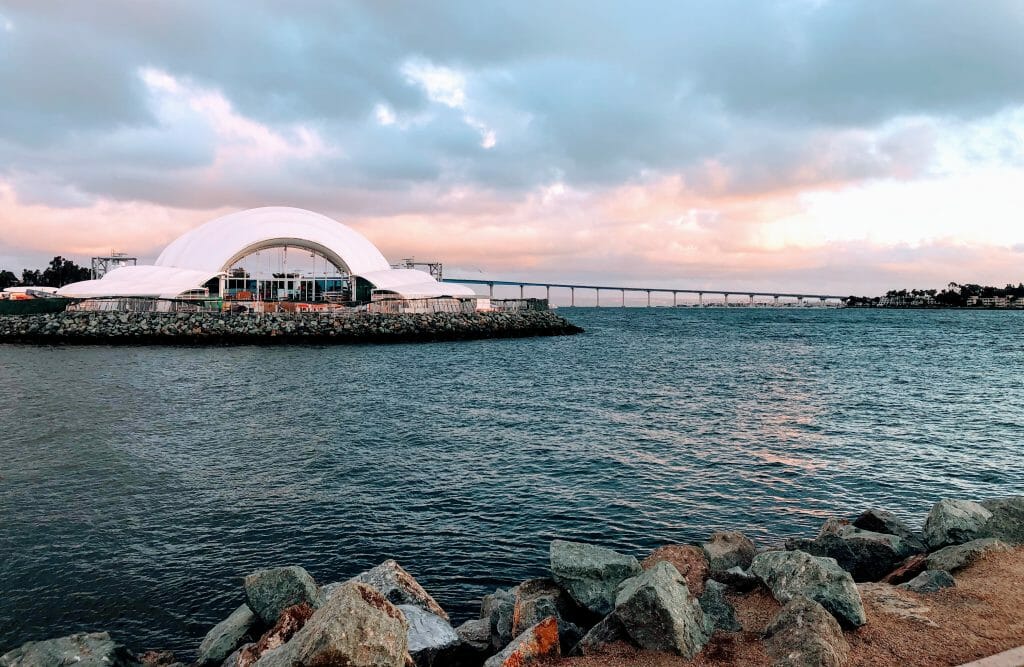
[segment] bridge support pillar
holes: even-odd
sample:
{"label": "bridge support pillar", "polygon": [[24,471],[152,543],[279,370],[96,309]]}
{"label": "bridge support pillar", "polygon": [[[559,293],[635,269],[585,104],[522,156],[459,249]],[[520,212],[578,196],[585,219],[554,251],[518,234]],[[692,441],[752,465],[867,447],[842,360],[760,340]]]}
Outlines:
{"label": "bridge support pillar", "polygon": [[779,303],[779,296],[777,295],[773,295],[773,302],[775,307],[778,307]]}
{"label": "bridge support pillar", "polygon": [[699,307],[703,307],[703,292],[699,292],[698,294],[699,298]]}
{"label": "bridge support pillar", "polygon": [[600,290],[599,288],[595,288],[596,300],[596,307],[600,307]]}
{"label": "bridge support pillar", "polygon": [[626,307],[625,298],[625,294],[626,290],[622,288],[621,293],[621,307],[625,308]]}
{"label": "bridge support pillar", "polygon": [[494,295],[494,284],[493,282],[488,284],[488,290],[489,298],[493,299]]}
{"label": "bridge support pillar", "polygon": [[545,286],[546,294],[546,299],[549,303],[549,307],[550,305],[550,285],[546,285],[548,286]]}
{"label": "bridge support pillar", "polygon": [[647,307],[650,308],[651,306],[651,291],[647,289]]}
{"label": "bridge support pillar", "polygon": [[574,300],[575,288],[570,288],[570,306],[573,307],[575,306]]}
{"label": "bridge support pillar", "polygon": [[725,306],[728,306],[728,301],[729,295],[728,293],[724,293],[724,302]]}
{"label": "bridge support pillar", "polygon": [[677,299],[678,293],[676,292],[674,292],[672,293],[673,297],[673,307],[677,307]]}

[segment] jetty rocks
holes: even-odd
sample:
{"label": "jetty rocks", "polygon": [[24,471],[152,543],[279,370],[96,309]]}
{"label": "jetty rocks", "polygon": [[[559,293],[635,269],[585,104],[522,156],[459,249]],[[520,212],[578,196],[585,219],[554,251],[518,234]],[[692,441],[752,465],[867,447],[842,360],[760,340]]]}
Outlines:
{"label": "jetty rocks", "polygon": [[[525,667],[557,664],[564,657],[607,654],[613,660],[618,651],[664,651],[687,661],[702,656],[713,662],[739,643],[752,643],[772,666],[843,666],[856,651],[850,647],[875,614],[893,615],[928,625],[928,601],[957,586],[956,576],[986,555],[1024,544],[1024,495],[977,502],[943,500],[936,503],[918,530],[888,511],[872,509],[853,519],[829,518],[815,537],[789,540],[785,546],[759,546],[741,532],[716,532],[700,542],[662,546],[642,558],[594,544],[555,539],[549,546],[549,573],[484,595],[475,618],[465,619],[456,627],[440,603],[398,562],[390,559],[347,580],[319,585],[308,571],[298,566],[265,568],[241,578],[237,607],[205,634],[190,665],[201,667]],[[0,656],[0,667],[73,664],[88,667],[181,666],[167,653],[134,654],[103,631],[29,643]],[[744,605],[773,600],[773,620],[757,626]]]}
{"label": "jetty rocks", "polygon": [[381,313],[326,314],[312,313],[270,313],[266,314],[207,312],[179,313],[81,311],[0,317],[0,343],[137,345],[142,344],[224,344],[363,343],[415,342],[564,335],[578,334],[583,330],[547,309],[504,312],[387,314]]}

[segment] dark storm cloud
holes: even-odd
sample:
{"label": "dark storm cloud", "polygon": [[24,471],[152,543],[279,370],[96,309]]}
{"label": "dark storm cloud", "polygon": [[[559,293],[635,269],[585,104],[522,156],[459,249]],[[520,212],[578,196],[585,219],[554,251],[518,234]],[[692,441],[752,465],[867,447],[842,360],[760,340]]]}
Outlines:
{"label": "dark storm cloud", "polygon": [[[411,3],[164,2],[0,3],[0,14],[11,27],[0,30],[0,177],[79,188],[87,193],[183,206],[256,204],[262,195],[358,186],[399,191],[420,183],[458,183],[518,191],[557,179],[587,185],[621,182],[651,171],[677,171],[696,184],[706,178],[709,161],[729,171],[728,186],[742,192],[822,181],[911,174],[929,162],[929,135],[886,131],[880,140],[843,137],[842,132],[877,129],[895,117],[918,116],[973,118],[1024,102],[1024,6],[1015,2],[964,3],[909,0],[892,3],[790,1],[775,3],[728,0],[716,3]],[[139,71],[155,69],[198,88],[221,93],[237,113],[285,133],[297,123],[315,130],[339,153],[282,163],[275,174],[251,170],[226,174],[216,187],[191,182],[188,169],[214,163],[217,136],[193,118],[161,116]],[[464,75],[466,105],[449,109],[402,70],[414,58]],[[399,122],[382,128],[373,115],[384,104]],[[497,138],[490,150],[480,145],[487,130]]]}

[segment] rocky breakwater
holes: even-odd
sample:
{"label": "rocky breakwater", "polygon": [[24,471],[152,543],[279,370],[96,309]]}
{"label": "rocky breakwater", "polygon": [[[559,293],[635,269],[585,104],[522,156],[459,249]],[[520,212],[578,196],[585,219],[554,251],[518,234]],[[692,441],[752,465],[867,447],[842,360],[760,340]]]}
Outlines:
{"label": "rocky breakwater", "polygon": [[176,313],[78,312],[0,317],[0,342],[48,344],[219,344],[342,343],[408,342],[580,334],[581,329],[550,311],[405,314],[374,314],[368,313],[330,314],[290,313],[261,314],[208,312]]}
{"label": "rocky breakwater", "polygon": [[[862,633],[873,625],[908,619],[929,628],[929,597],[957,584],[955,578],[986,554],[1024,544],[1024,495],[979,502],[942,500],[934,505],[919,531],[889,512],[870,509],[854,519],[829,519],[814,539],[790,540],[785,546],[759,547],[738,531],[715,533],[702,543],[661,546],[643,560],[596,545],[556,540],[549,545],[549,576],[525,581],[483,596],[478,616],[456,626],[440,604],[398,563],[391,559],[346,581],[320,585],[300,566],[260,570],[243,578],[239,591],[240,606],[209,631],[198,647],[195,667],[295,667],[307,665],[357,667],[524,667],[556,664],[563,657],[616,665],[615,650],[675,653],[682,662],[699,657],[703,664],[769,664],[792,667],[837,667],[851,663]],[[103,667],[182,665],[166,652],[135,655],[104,632],[96,632],[26,644],[0,657],[0,667],[57,664]],[[776,606],[769,622],[757,626],[749,613],[738,614],[750,600],[767,600]],[[743,649],[747,659],[734,659],[729,652]],[[917,664],[935,664],[927,657]]]}

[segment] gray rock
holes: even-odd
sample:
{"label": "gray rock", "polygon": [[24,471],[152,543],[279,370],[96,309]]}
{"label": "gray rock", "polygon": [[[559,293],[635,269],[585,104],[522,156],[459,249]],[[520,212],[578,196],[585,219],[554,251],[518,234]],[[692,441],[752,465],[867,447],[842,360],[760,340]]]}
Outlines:
{"label": "gray rock", "polygon": [[587,620],[583,617],[590,614],[575,603],[569,594],[552,580],[545,578],[525,580],[512,590],[515,606],[513,617],[513,636],[517,635],[549,615],[558,617],[560,623]]}
{"label": "gray rock", "polygon": [[774,659],[773,665],[780,667],[841,667],[846,661],[849,651],[849,646],[836,619],[820,604],[803,596],[797,596],[787,602],[765,632],[765,647],[770,657]]}
{"label": "gray rock", "polygon": [[982,530],[985,537],[993,537],[1012,545],[1024,545],[1024,496],[1013,496],[980,501],[981,505],[992,514],[985,524]]}
{"label": "gray rock", "polygon": [[0,656],[0,667],[100,667],[133,667],[139,664],[134,655],[124,646],[111,639],[107,632],[96,632],[92,633],[77,633],[64,637],[25,643],[20,647]]}
{"label": "gray rock", "polygon": [[922,535],[917,532],[894,514],[885,510],[869,509],[862,513],[853,523],[854,527],[873,532],[895,535],[901,538],[908,548],[913,549],[914,553],[920,553],[926,551],[926,546]]}
{"label": "gray rock", "polygon": [[255,647],[255,643],[245,643],[233,652],[221,663],[220,667],[239,667],[242,654],[250,651]]}
{"label": "gray rock", "polygon": [[813,540],[800,539],[787,541],[786,546],[788,550],[798,550],[815,556],[833,558],[841,568],[851,573],[855,581],[875,581],[885,576],[917,550],[897,535],[864,530],[851,525],[837,526],[834,531],[823,533]]}
{"label": "gray rock", "polygon": [[761,584],[759,578],[749,572],[737,566],[729,569],[723,572],[713,574],[713,579],[743,593],[752,590]]}
{"label": "gray rock", "polygon": [[528,598],[516,601],[513,613],[512,628],[511,632],[513,637],[517,636],[527,629],[548,617],[553,617],[561,619],[553,597],[548,595],[532,596]]}
{"label": "gray rock", "polygon": [[515,593],[499,589],[493,594],[484,596],[481,613],[486,613],[490,631],[492,651],[496,652],[504,649],[514,637],[512,633],[515,605]]}
{"label": "gray rock", "polygon": [[948,571],[942,570],[926,570],[915,577],[908,582],[898,585],[897,588],[908,590],[919,593],[932,593],[941,589],[955,586],[955,581]]}
{"label": "gray rock", "polygon": [[270,626],[275,624],[280,614],[285,608],[305,602],[313,606],[319,604],[317,587],[314,580],[304,568],[296,566],[288,566],[257,571],[245,577],[244,588],[247,604],[263,624]]}
{"label": "gray rock", "polygon": [[837,534],[838,526],[836,531],[820,533],[814,540],[802,538],[794,539],[788,539],[785,544],[786,551],[801,551],[813,556],[834,559],[843,570],[851,572],[857,568],[857,558],[851,546]]}
{"label": "gray rock", "polygon": [[621,622],[627,633],[637,645],[646,650],[663,651],[672,651],[689,659],[698,653],[708,641],[709,636],[705,629],[703,613],[697,600],[691,595],[683,577],[674,566],[663,560],[647,571],[622,583],[617,592],[615,603],[615,614]]}
{"label": "gray rock", "polygon": [[818,537],[829,534],[837,534],[841,528],[850,524],[849,520],[833,517],[829,517],[823,524],[819,531]]}
{"label": "gray rock", "polygon": [[602,652],[607,645],[617,642],[624,642],[633,643],[617,615],[613,612],[609,614],[591,628],[570,651],[570,655],[591,655]]}
{"label": "gray rock", "polygon": [[554,580],[569,593],[577,603],[596,614],[605,615],[614,608],[616,587],[623,581],[640,573],[642,568],[636,558],[620,554],[612,550],[597,546],[554,539],[550,546],[550,565]]}
{"label": "gray rock", "polygon": [[258,667],[293,667],[297,665],[344,665],[348,667],[406,667],[408,624],[403,614],[380,593],[367,585],[349,582],[339,587],[325,604],[312,615],[301,629],[284,645],[263,654],[255,664]]}
{"label": "gray rock", "polygon": [[738,531],[714,532],[709,539],[701,545],[707,557],[712,577],[719,573],[727,571],[735,567],[745,569],[749,567],[756,553],[756,547],[751,540]]}
{"label": "gray rock", "polygon": [[259,621],[247,604],[242,604],[226,618],[212,628],[203,639],[199,647],[196,662],[200,665],[219,665],[232,653],[246,642],[251,641],[255,638],[254,633]]}
{"label": "gray rock", "polygon": [[993,538],[981,538],[957,545],[949,546],[932,553],[926,558],[926,566],[928,570],[944,570],[948,572],[953,572],[969,565],[986,553],[1000,551],[1006,551],[1011,548],[1000,540]]}
{"label": "gray rock", "polygon": [[557,619],[549,617],[522,633],[500,652],[490,658],[484,663],[484,667],[526,667],[539,664],[561,656]]}
{"label": "gray rock", "polygon": [[859,593],[850,574],[838,566],[834,559],[812,556],[800,551],[777,551],[762,553],[755,557],[750,569],[771,591],[776,600],[784,604],[801,595],[817,602],[830,612],[845,627],[855,628],[865,624],[867,620]]}
{"label": "gray rock", "polygon": [[992,516],[991,512],[978,503],[970,501],[943,499],[934,504],[926,518],[924,526],[925,540],[929,549],[933,550],[950,545],[961,544],[985,536],[983,529],[985,525]]}
{"label": "gray rock", "polygon": [[450,620],[447,614],[428,592],[403,568],[395,560],[389,559],[368,571],[354,577],[349,581],[367,584],[381,593],[394,605],[407,604],[418,606],[427,611],[446,620]]}
{"label": "gray rock", "polygon": [[710,635],[717,629],[729,632],[737,632],[742,630],[742,625],[737,621],[734,608],[725,595],[726,588],[724,584],[711,580],[706,583],[704,592],[699,599],[699,603],[704,615],[706,633]]}
{"label": "gray rock", "polygon": [[491,651],[490,639],[491,635],[489,619],[471,619],[454,629],[460,641],[460,653],[478,656],[481,662]]}
{"label": "gray rock", "polygon": [[482,619],[489,619],[497,607],[503,603],[510,602],[514,604],[515,598],[515,590],[496,589],[494,593],[485,595],[482,599],[480,617]]}
{"label": "gray rock", "polygon": [[460,643],[460,637],[447,621],[414,605],[397,605],[405,617],[409,627],[407,640],[408,650],[417,667],[431,667],[436,664],[440,666],[448,662],[447,657]]}

